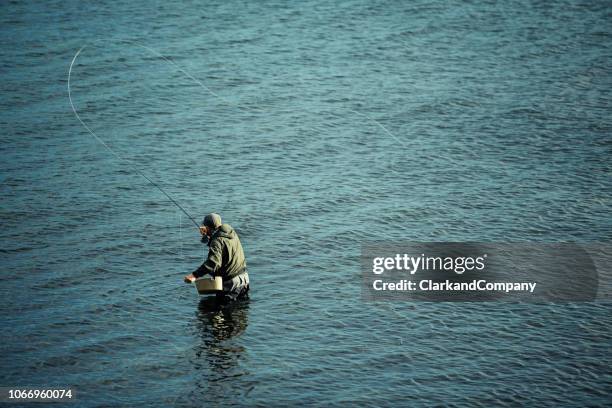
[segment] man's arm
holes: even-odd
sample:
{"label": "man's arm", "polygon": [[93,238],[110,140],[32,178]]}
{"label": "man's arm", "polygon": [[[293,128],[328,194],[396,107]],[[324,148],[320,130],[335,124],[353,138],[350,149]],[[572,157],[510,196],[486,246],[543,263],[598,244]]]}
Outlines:
{"label": "man's arm", "polygon": [[214,277],[217,270],[221,267],[222,259],[222,246],[221,241],[217,239],[212,242],[209,250],[207,260],[197,269],[193,273],[194,277],[198,278],[206,274],[209,274]]}

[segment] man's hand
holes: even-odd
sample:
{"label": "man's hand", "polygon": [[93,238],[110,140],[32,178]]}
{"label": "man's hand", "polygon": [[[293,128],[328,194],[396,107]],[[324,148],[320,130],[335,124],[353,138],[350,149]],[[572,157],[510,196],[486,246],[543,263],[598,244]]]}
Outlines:
{"label": "man's hand", "polygon": [[192,283],[197,279],[192,273],[185,276],[184,281],[187,283]]}

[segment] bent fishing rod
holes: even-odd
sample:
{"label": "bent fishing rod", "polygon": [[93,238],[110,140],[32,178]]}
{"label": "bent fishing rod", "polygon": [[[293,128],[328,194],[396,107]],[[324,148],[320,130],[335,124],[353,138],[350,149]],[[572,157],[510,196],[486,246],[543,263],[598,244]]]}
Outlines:
{"label": "bent fishing rod", "polygon": [[87,45],[85,45],[79,49],[73,58],[69,68],[67,84],[69,101],[73,112],[78,120],[88,132],[90,134],[112,154],[121,161],[127,163],[132,170],[141,176],[165,195],[165,197],[182,211],[192,222],[198,230],[200,230],[200,226],[196,220],[176,201],[160,186],[138,168],[129,160],[123,157],[116,152],[102,139],[82,120],[76,109],[72,99],[71,86],[71,75],[74,63],[79,55]]}
{"label": "bent fishing rod", "polygon": [[[80,48],[74,56],[72,60],[69,68],[67,85],[69,98],[71,107],[76,117],[86,130],[90,134],[112,154],[119,160],[127,163],[133,171],[141,176],[156,188],[169,200],[185,214],[199,230],[200,226],[190,214],[160,186],[138,168],[129,160],[123,157],[116,152],[87,125],[81,118],[74,105],[71,94],[71,75],[74,63],[82,51],[86,48],[87,44]],[[157,51],[138,42],[124,39],[122,42],[134,45],[146,50],[150,53],[161,59],[181,72],[210,94],[224,102],[230,105],[234,105],[238,108],[247,111],[254,109],[252,108],[247,108],[241,105],[235,105],[220,95],[213,91],[203,83],[173,61]],[[364,117],[378,126],[387,134],[403,146],[405,146],[403,142],[378,121],[363,113],[350,109],[350,112]],[[331,114],[338,117],[339,115],[333,113]],[[94,39],[94,43],[100,41]]]}

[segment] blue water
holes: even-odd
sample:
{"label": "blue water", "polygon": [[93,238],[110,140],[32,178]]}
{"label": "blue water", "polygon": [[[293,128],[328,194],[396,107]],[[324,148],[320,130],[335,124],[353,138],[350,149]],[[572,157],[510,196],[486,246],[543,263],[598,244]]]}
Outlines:
{"label": "blue water", "polygon": [[[608,2],[409,2],[348,0],[341,2],[163,2],[137,0],[88,4],[76,1],[4,2],[0,7],[1,73],[0,120],[0,290],[2,314],[1,386],[73,386],[81,406],[338,405],[577,406],[610,404],[612,392],[612,321],[610,303],[559,304],[459,303],[364,303],[360,297],[359,249],[364,240],[607,243],[612,237],[612,114],[612,16]],[[85,123],[114,149],[161,185],[198,220],[208,211],[216,211],[239,232],[247,254],[252,290],[251,301],[231,309],[214,311],[180,280],[202,262],[205,249],[188,219],[124,161],[117,160],[76,120],[67,98],[67,73],[76,51],[88,44],[74,64],[71,81],[74,103]],[[148,50],[124,40],[136,41],[166,56],[204,86]]]}

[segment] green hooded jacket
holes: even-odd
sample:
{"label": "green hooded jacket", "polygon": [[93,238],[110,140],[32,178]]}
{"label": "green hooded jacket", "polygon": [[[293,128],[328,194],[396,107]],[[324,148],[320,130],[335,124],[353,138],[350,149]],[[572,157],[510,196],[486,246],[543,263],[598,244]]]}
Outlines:
{"label": "green hooded jacket", "polygon": [[208,244],[209,250],[207,259],[197,270],[193,272],[194,276],[200,277],[206,274],[213,276],[221,276],[224,281],[233,278],[246,270],[246,261],[241,243],[237,234],[229,224],[222,224],[213,234]]}

